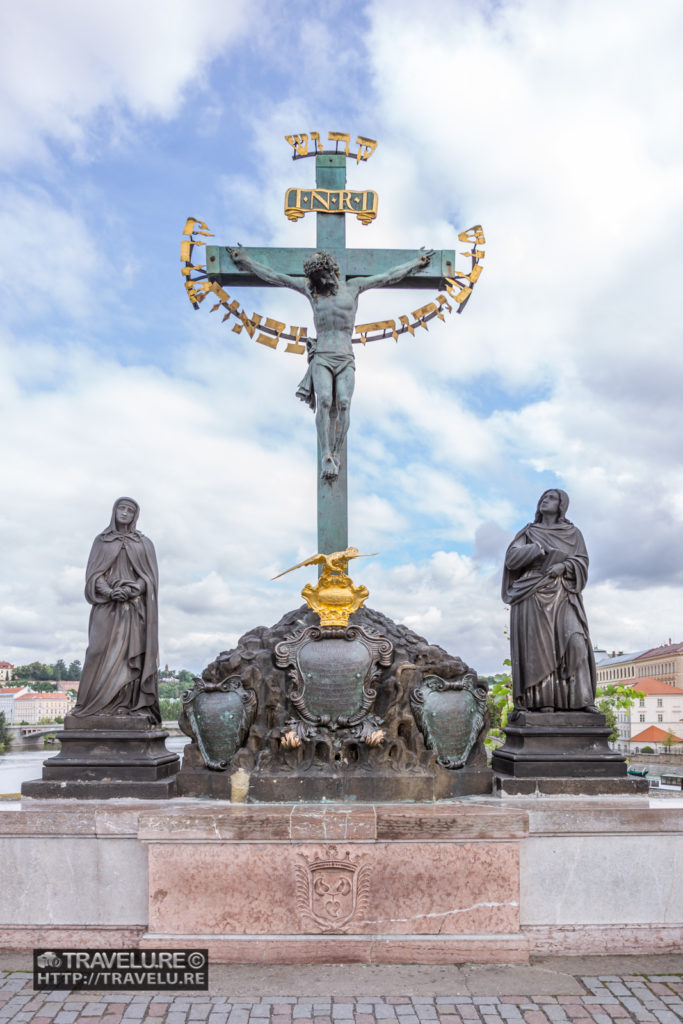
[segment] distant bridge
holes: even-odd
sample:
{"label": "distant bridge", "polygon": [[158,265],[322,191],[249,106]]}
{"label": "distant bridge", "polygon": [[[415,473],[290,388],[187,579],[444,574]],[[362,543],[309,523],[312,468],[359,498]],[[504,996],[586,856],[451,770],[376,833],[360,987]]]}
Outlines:
{"label": "distant bridge", "polygon": [[[12,737],[12,746],[14,750],[28,746],[38,746],[43,737],[49,734],[53,734],[63,731],[64,724],[55,722],[50,724],[30,724],[26,725],[8,724],[7,728]],[[178,736],[182,734],[176,721],[162,722],[162,727],[166,729],[170,735]]]}
{"label": "distant bridge", "polygon": [[50,724],[25,725],[11,724],[6,727],[11,734],[14,749],[23,746],[35,746],[42,737],[48,734],[53,734],[62,730],[64,725],[55,722]]}

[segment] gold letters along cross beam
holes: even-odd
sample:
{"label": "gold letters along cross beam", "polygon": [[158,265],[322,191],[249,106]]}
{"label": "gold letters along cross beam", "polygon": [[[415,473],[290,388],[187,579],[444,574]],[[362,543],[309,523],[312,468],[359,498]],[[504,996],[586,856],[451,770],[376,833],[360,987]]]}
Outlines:
{"label": "gold letters along cross beam", "polygon": [[[376,192],[346,189],[346,163],[350,158],[356,167],[365,167],[377,144],[373,139],[357,136],[358,153],[350,153],[350,135],[331,131],[328,136],[335,148],[323,149],[318,132],[310,132],[310,139],[305,133],[287,138],[297,160],[309,156],[315,160],[316,178],[313,188],[292,187],[286,191],[285,212],[297,223],[307,212],[316,213],[316,248],[258,248],[206,245],[206,265],[194,263],[194,247],[205,244],[200,236],[210,234],[203,222],[189,218],[181,250],[186,292],[195,309],[210,295],[214,298],[213,310],[222,310],[224,320],[236,319],[233,330],[246,333],[259,343],[277,347],[281,339],[289,353],[315,352],[317,340],[306,327],[286,327],[284,321],[254,313],[250,316],[226,289],[285,285],[306,293],[304,264],[316,251],[329,253],[338,268],[340,282],[368,279],[368,287],[437,289],[436,299],[400,316],[363,323],[349,329],[349,345],[407,334],[416,337],[418,326],[427,330],[428,322],[452,311],[452,305],[461,313],[482,271],[481,261],[485,256],[483,231],[479,225],[458,234],[467,249],[463,254],[471,263],[467,271],[457,271],[455,250],[437,250],[425,263],[422,250],[350,249],[346,247],[346,213],[352,213],[368,224],[376,216],[378,202]],[[327,554],[348,548],[347,475],[346,442],[339,449],[338,476],[321,480],[321,460],[318,466],[318,551]],[[393,269],[412,262],[415,266],[408,274],[392,278]],[[243,266],[232,260],[236,253]],[[261,276],[253,271],[258,264]]]}

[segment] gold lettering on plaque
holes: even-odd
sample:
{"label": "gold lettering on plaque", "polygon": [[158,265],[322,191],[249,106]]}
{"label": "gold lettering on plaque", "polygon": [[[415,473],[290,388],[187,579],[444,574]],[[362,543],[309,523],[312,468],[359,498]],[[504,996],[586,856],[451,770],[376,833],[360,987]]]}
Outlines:
{"label": "gold lettering on plaque", "polygon": [[289,220],[295,222],[309,212],[320,213],[354,213],[363,224],[368,224],[377,216],[378,200],[377,193],[371,190],[359,191],[344,189],[332,190],[317,188],[310,189],[288,188],[285,194],[284,213]]}

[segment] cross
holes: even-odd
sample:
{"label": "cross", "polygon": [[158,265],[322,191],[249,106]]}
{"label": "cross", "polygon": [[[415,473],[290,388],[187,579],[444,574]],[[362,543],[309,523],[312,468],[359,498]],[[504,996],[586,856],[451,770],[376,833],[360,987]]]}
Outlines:
{"label": "cross", "polygon": [[[296,290],[303,290],[305,283],[304,263],[316,252],[325,251],[337,262],[340,281],[347,282],[387,274],[392,268],[425,259],[424,250],[350,249],[346,247],[345,217],[347,212],[355,212],[367,223],[375,214],[368,206],[374,193],[345,193],[327,199],[337,205],[320,212],[319,198],[313,190],[289,189],[287,195],[287,216],[293,219],[303,216],[304,209],[316,213],[316,248],[273,248],[206,246],[206,268],[209,279],[224,287],[262,287],[285,282],[267,280],[240,264],[241,260],[233,258],[236,254],[277,274],[286,275],[300,286]],[[318,476],[317,509],[318,551],[323,554],[345,550],[348,545],[347,450],[345,438],[336,457],[336,476],[326,476],[320,437],[318,443]],[[443,289],[445,279],[454,277],[455,253],[452,249],[433,252],[427,265],[414,267],[398,281],[382,283],[378,287],[429,288]],[[342,152],[316,152],[316,190],[346,190],[346,153]],[[343,205],[345,212],[327,212]]]}

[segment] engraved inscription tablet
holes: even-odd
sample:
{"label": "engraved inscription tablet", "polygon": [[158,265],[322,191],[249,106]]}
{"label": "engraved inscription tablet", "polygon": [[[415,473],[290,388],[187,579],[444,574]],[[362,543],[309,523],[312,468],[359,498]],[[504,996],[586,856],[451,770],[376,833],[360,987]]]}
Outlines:
{"label": "engraved inscription tablet", "polygon": [[213,770],[224,771],[229,765],[236,752],[245,742],[257,709],[257,699],[253,690],[243,687],[240,677],[234,676],[217,683],[211,683],[196,678],[194,687],[182,695],[183,711],[185,722],[198,747],[206,766]]}
{"label": "engraved inscription tablet", "polygon": [[307,686],[307,708],[316,716],[327,716],[334,721],[340,718],[350,718],[362,705],[363,685],[372,662],[371,651],[357,639],[350,640],[330,638],[323,643],[308,642],[300,651],[297,658],[299,670]]}
{"label": "engraved inscription tablet", "polygon": [[410,695],[411,708],[417,724],[423,734],[427,748],[436,751],[438,765],[455,770],[464,766],[484,725],[487,695],[487,687],[472,674],[466,674],[463,679],[447,680],[435,675],[426,675],[421,686],[414,688]]}
{"label": "engraved inscription tablet", "polygon": [[288,669],[290,684],[288,697],[296,715],[287,720],[288,728],[296,733],[300,740],[316,735],[321,730],[353,729],[362,740],[382,724],[372,713],[376,692],[372,687],[382,665],[390,664],[394,645],[386,638],[366,631],[359,626],[333,627],[311,626],[275,645],[275,664]]}

